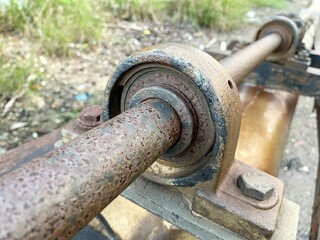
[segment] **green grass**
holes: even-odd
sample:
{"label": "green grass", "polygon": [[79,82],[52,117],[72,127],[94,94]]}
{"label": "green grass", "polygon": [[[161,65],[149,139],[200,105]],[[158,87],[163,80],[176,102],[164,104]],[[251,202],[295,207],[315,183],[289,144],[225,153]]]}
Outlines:
{"label": "green grass", "polygon": [[[33,50],[38,51],[40,45],[40,53],[52,56],[60,56],[64,57],[70,55],[71,49],[75,46],[83,50],[87,50],[91,44],[95,44],[99,39],[103,28],[102,1],[80,0],[10,0],[9,5],[2,5],[2,11],[0,11],[0,31],[3,35],[15,33],[28,38],[32,42]],[[11,97],[22,91],[36,90],[37,82],[41,75],[31,59],[24,59],[8,57],[3,54],[2,44],[0,47],[0,100],[7,97]]]}
{"label": "green grass", "polygon": [[233,27],[238,26],[241,19],[245,14],[248,8],[248,4],[246,0],[219,0],[215,1],[205,0],[184,0],[180,1],[177,1],[175,5],[171,5],[171,7],[174,6],[173,12],[177,12],[180,17],[184,17],[185,19],[193,22],[201,26],[213,28],[225,29],[229,29]]}
{"label": "green grass", "polygon": [[286,6],[286,2],[282,0],[250,0],[250,2],[251,2],[253,6],[262,7],[270,7],[280,9],[285,7]]}
{"label": "green grass", "polygon": [[100,7],[101,1],[79,0],[24,0],[22,7],[17,0],[10,0],[10,3],[0,15],[0,28],[2,32],[15,31],[23,34],[32,40],[38,42],[42,47],[43,51],[49,55],[66,56],[70,54],[70,44],[73,43],[86,46],[94,43],[99,39],[102,29],[103,21],[102,12]]}
{"label": "green grass", "polygon": [[33,61],[29,59],[30,60],[10,60],[2,54],[0,57],[0,100],[4,98],[11,97],[18,94],[22,91],[26,91],[27,92],[32,89],[34,85],[38,82],[41,77],[41,75],[36,69],[33,65]]}
{"label": "green grass", "polygon": [[[263,6],[280,8],[285,6],[285,0],[172,0],[52,0],[10,0],[9,5],[5,6],[4,11],[0,11],[0,33],[14,32],[23,35],[41,47],[41,52],[53,56],[68,56],[71,51],[71,45],[82,46],[82,49],[86,49],[92,44],[99,40],[100,35],[102,31],[104,18],[103,13],[104,10],[112,11],[116,17],[121,17],[129,20],[148,19],[154,21],[160,21],[167,17],[181,21],[185,21],[192,22],[200,26],[223,29],[230,29],[240,25],[249,8]],[[0,47],[0,99],[3,97],[9,97],[25,88],[31,89],[35,82],[41,77],[34,66],[32,60],[25,60],[9,59],[3,55]],[[23,1],[23,5],[19,4]]]}
{"label": "green grass", "polygon": [[106,0],[105,6],[107,10],[113,10],[116,15],[128,20],[137,20],[145,19],[154,20],[158,20],[158,17],[162,17],[166,13],[168,6],[168,0]]}
{"label": "green grass", "polygon": [[252,7],[266,7],[281,8],[285,6],[285,0],[204,0],[148,0],[150,1],[142,0],[109,0],[107,6],[108,9],[113,11],[117,15],[127,19],[147,19],[151,20],[158,19],[162,19],[166,16],[181,21],[188,21],[204,27],[217,28],[225,30],[237,27],[241,24],[247,11]]}
{"label": "green grass", "polygon": [[112,11],[115,15],[130,20],[134,20],[147,19],[159,22],[167,17],[181,21],[185,21],[192,22],[200,26],[223,29],[228,29],[236,27],[242,23],[243,17],[250,7],[257,6],[264,6],[280,8],[284,6],[284,0],[177,0],[73,0],[10,0],[10,4],[4,7],[4,11],[0,11],[0,32],[15,32],[23,34],[31,40],[40,45],[43,52],[49,55],[64,56],[69,56],[72,44],[85,50],[99,40],[102,31],[104,18],[103,11],[106,10]]}

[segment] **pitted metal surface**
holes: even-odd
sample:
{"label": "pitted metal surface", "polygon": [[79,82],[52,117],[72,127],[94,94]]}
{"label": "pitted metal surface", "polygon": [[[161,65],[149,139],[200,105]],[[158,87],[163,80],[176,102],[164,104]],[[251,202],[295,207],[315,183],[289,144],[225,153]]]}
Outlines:
{"label": "pitted metal surface", "polygon": [[[147,99],[154,98],[161,99],[163,100],[172,106],[178,115],[181,123],[181,134],[178,142],[165,153],[160,158],[168,160],[173,156],[172,160],[178,164],[178,166],[182,166],[185,161],[180,161],[173,157],[179,154],[186,150],[191,144],[196,133],[196,121],[194,112],[191,106],[187,103],[187,99],[186,99],[178,93],[173,90],[166,87],[160,86],[152,86],[143,88],[139,91],[132,97],[128,107],[124,108],[126,109],[131,108],[136,106]],[[188,165],[194,159],[189,158]],[[214,141],[214,136],[209,140]],[[215,132],[213,127],[211,132]]]}
{"label": "pitted metal surface", "polygon": [[[279,212],[282,205],[283,197],[284,185],[282,181],[263,172],[255,169],[239,161],[235,161],[223,182],[215,192],[210,189],[198,188],[194,197],[192,208],[195,212],[221,225],[247,239],[270,239],[276,228],[276,224],[278,220]],[[259,201],[255,199],[242,195],[241,191],[237,186],[237,178],[246,172],[256,172],[264,176],[274,186],[274,190],[269,198],[263,201]]]}
{"label": "pitted metal surface", "polygon": [[244,79],[248,75],[262,62],[273,52],[281,45],[282,41],[281,35],[277,33],[271,33],[258,40],[251,44],[219,61],[224,69],[229,73],[236,85],[239,85]]}
{"label": "pitted metal surface", "polygon": [[[203,216],[192,211],[190,201],[180,192],[174,187],[156,184],[144,178],[140,177],[123,192],[122,195],[144,208],[197,237],[198,239],[237,240],[245,240],[238,234],[244,232],[247,234],[253,233],[254,229],[249,227],[241,221],[231,221],[238,229],[233,232],[215,222],[212,221],[207,218],[208,211],[210,215],[215,213],[221,219],[225,219],[225,215],[220,214],[214,211],[210,211],[210,206]],[[296,235],[299,215],[299,207],[286,199],[283,199],[277,219],[276,227],[270,240],[291,240],[296,239]],[[257,217],[258,213],[250,208],[248,209],[240,203],[234,207],[239,208],[243,207],[248,219]],[[257,210],[265,212],[261,218],[262,223],[271,221],[272,217],[272,210]],[[223,206],[225,198],[220,202]],[[253,239],[251,234],[247,239]]]}
{"label": "pitted metal surface", "polygon": [[[130,78],[124,88],[122,95],[122,104],[121,109],[123,111],[151,97],[162,99],[171,105],[179,115],[182,122],[182,134],[177,144],[170,149],[155,163],[148,169],[144,175],[155,180],[161,182],[162,178],[177,178],[191,174],[206,163],[208,159],[204,158],[210,151],[215,140],[215,128],[213,122],[208,113],[209,111],[205,98],[201,92],[190,79],[172,68],[145,64],[133,69],[129,72],[125,74],[124,78]],[[186,149],[182,152],[177,152],[176,148],[180,149],[179,145]]]}
{"label": "pitted metal surface", "polygon": [[99,105],[92,105],[94,106],[90,106],[84,109],[80,112],[79,116],[76,121],[79,128],[87,130],[89,130],[99,125],[100,123],[101,110],[101,106]]}
{"label": "pitted metal surface", "polygon": [[[131,101],[135,101],[135,95],[145,88],[161,87],[173,92],[184,104],[183,109],[188,109],[195,122],[195,129],[193,138],[188,148],[175,156],[165,156],[152,165],[144,175],[153,181],[165,184],[182,185],[191,185],[213,179],[216,172],[220,179],[225,175],[234,158],[234,154],[240,122],[240,102],[237,90],[230,77],[217,61],[203,52],[195,48],[178,44],[166,44],[152,47],[133,55],[120,64],[109,81],[106,88],[102,114],[102,122],[110,119],[129,107]],[[182,139],[185,143],[191,140]],[[143,94],[148,98],[151,94]],[[155,98],[162,98],[158,94]],[[143,100],[139,95],[139,101]],[[181,138],[186,137],[182,134]]]}
{"label": "pitted metal surface", "polygon": [[164,152],[176,142],[180,134],[180,123],[177,115],[173,109],[165,103],[158,100],[151,100],[118,116],[96,128],[91,130],[52,152],[30,162],[12,172],[1,177],[0,182],[0,239],[69,239],[92,219],[144,171]]}

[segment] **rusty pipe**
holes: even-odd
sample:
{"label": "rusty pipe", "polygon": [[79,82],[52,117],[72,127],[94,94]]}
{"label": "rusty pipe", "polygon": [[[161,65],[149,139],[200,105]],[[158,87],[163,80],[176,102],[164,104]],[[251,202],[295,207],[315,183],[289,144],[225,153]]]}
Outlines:
{"label": "rusty pipe", "polygon": [[149,100],[137,107],[129,110],[94,129],[80,136],[66,145],[30,162],[0,178],[0,239],[69,239],[92,219],[155,161],[158,157],[172,146],[180,136],[180,122],[178,116],[171,106],[159,100]]}
{"label": "rusty pipe", "polygon": [[[253,87],[244,85],[240,85],[239,90],[240,96],[243,106],[242,120],[236,153],[235,155],[236,159],[240,160],[254,167],[264,171],[272,175],[276,176],[280,168],[283,154],[290,128],[291,123],[295,110],[298,98],[296,94],[291,93],[278,90],[263,89],[258,87]],[[320,0],[315,0],[310,7],[298,14],[305,23],[310,23],[302,41],[304,43],[307,50],[311,50],[313,46],[316,27],[318,23],[320,7]]]}
{"label": "rusty pipe", "polygon": [[233,80],[237,85],[251,72],[261,63],[273,52],[281,45],[282,39],[280,35],[276,33],[272,33],[260,39],[244,48],[229,56],[221,60],[220,63],[224,68],[230,75]]}
{"label": "rusty pipe", "polygon": [[281,45],[281,37],[277,34],[270,34],[263,38],[225,58],[219,61],[222,65],[229,73],[235,82],[239,87],[239,92],[243,108],[242,118],[235,158],[244,162],[247,164],[264,171],[272,175],[276,176],[280,167],[284,149],[288,135],[291,122],[295,109],[298,97],[294,94],[276,90],[269,90],[256,87],[241,85],[242,80],[271,53]]}

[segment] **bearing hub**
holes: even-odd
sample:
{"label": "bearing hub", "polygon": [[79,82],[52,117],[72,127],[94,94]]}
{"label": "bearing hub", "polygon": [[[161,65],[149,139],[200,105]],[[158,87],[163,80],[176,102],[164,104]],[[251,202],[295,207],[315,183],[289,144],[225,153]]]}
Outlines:
{"label": "bearing hub", "polygon": [[230,165],[233,160],[240,121],[240,102],[237,90],[229,76],[215,60],[205,53],[195,48],[176,44],[154,46],[130,57],[120,64],[109,81],[106,88],[101,121],[105,121],[128,109],[136,106],[147,99],[160,99],[169,103],[179,116],[181,123],[181,136],[177,143],[165,153],[143,175],[153,181],[164,184],[183,185],[193,185],[200,181],[207,181],[213,178],[214,173],[220,173],[222,168]]}
{"label": "bearing hub", "polygon": [[305,27],[301,19],[297,16],[293,14],[286,15],[280,14],[262,26],[257,33],[256,40],[262,38],[271,33],[277,33],[281,36],[282,40],[282,44],[266,59],[269,61],[277,61],[285,59],[293,56],[297,48],[301,42],[305,31]]}

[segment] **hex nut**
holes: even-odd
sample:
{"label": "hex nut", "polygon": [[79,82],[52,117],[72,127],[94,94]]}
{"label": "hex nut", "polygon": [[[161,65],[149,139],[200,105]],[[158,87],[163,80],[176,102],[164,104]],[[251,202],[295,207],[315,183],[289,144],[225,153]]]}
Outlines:
{"label": "hex nut", "polygon": [[237,182],[238,185],[241,190],[242,194],[251,198],[261,201],[265,200],[270,197],[273,193],[274,192],[274,188],[272,184],[268,178],[261,173],[257,172],[245,172],[238,177]]}
{"label": "hex nut", "polygon": [[76,121],[79,128],[89,130],[99,125],[100,123],[101,110],[101,106],[97,105],[92,105],[94,106],[90,106],[81,111]]}

